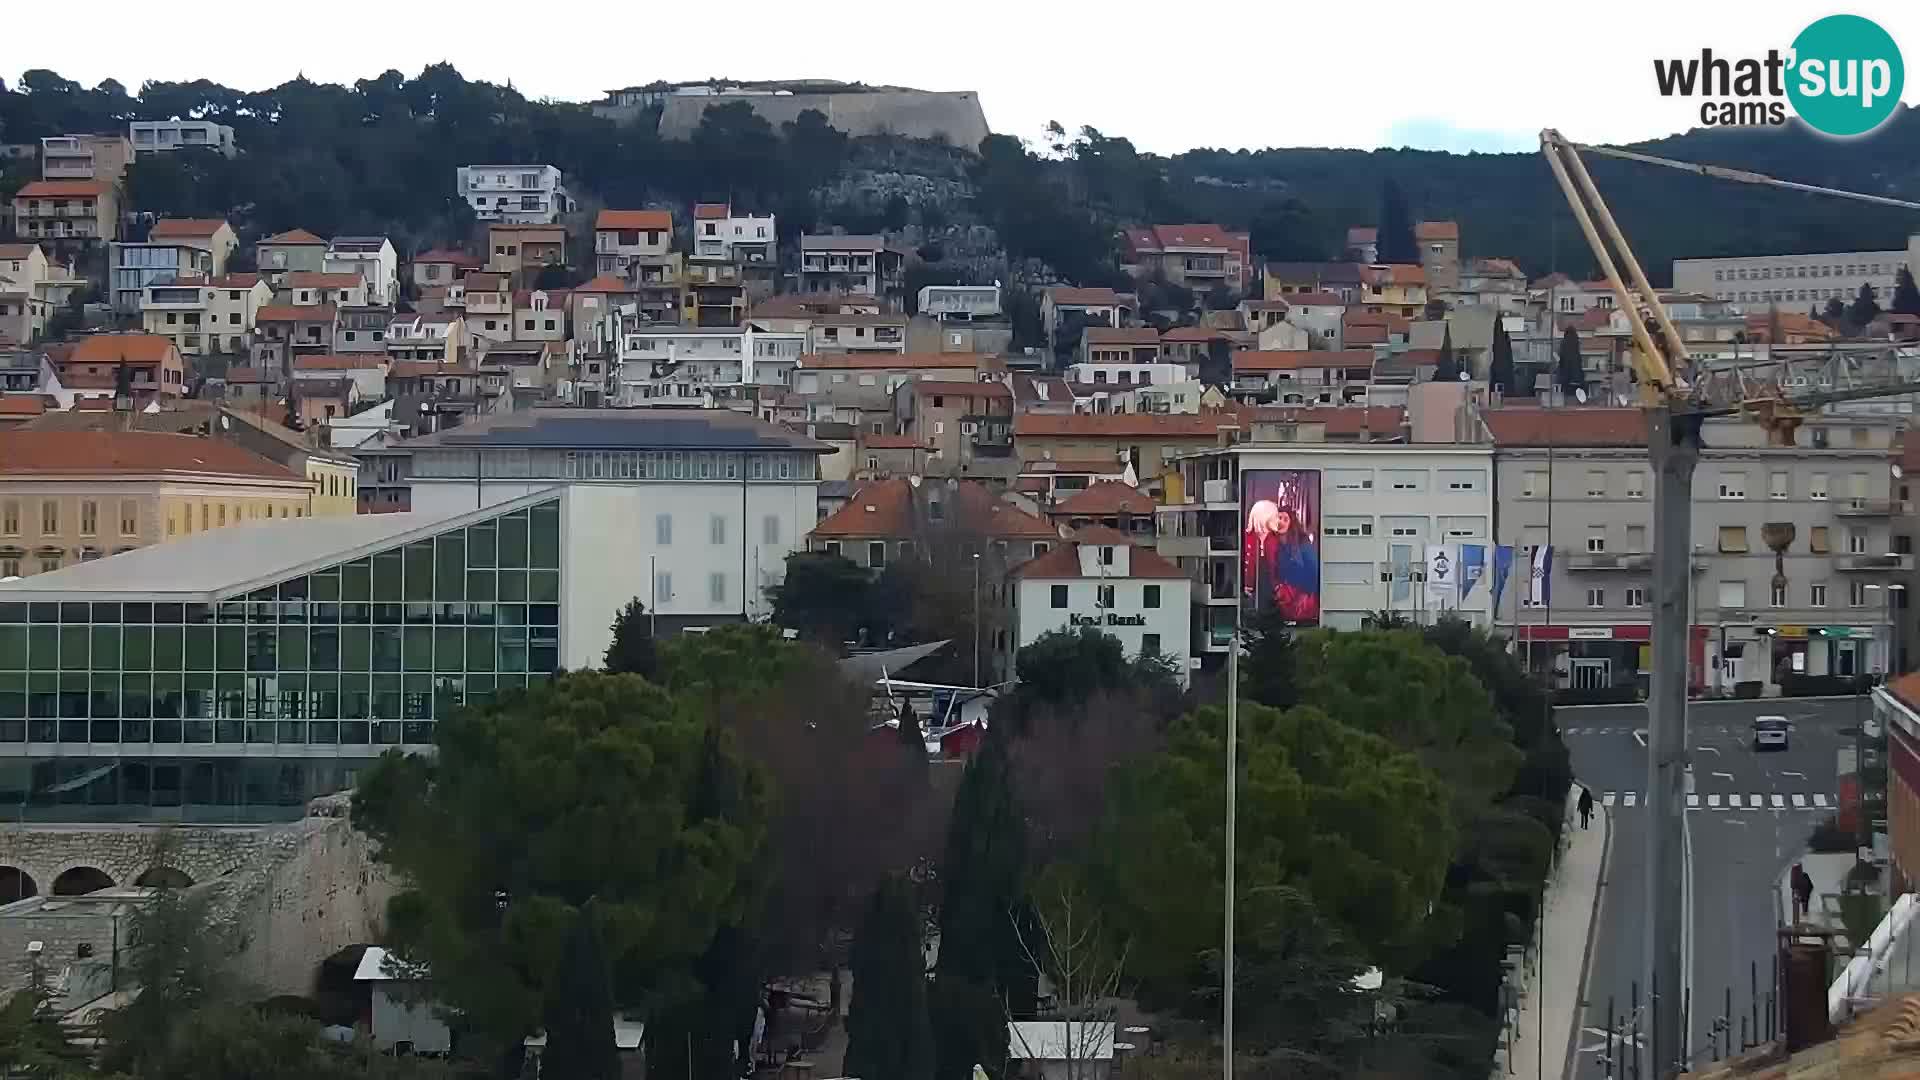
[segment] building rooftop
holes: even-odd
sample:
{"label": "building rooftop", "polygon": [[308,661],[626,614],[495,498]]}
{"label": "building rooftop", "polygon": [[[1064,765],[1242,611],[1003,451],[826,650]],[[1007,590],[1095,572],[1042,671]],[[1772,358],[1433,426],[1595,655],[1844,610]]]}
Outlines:
{"label": "building rooftop", "polygon": [[138,365],[161,363],[173,348],[171,340],[163,336],[132,333],[104,333],[90,335],[79,340],[65,362],[73,364],[117,364],[123,361]]}
{"label": "building rooftop", "polygon": [[1097,327],[1086,327],[1083,332],[1087,345],[1157,345],[1160,340],[1159,332],[1151,327]]}
{"label": "building rooftop", "polygon": [[405,442],[407,448],[452,447],[503,447],[743,450],[780,450],[819,453],[833,453],[833,447],[748,415],[720,410],[538,408],[530,410],[496,414]]}
{"label": "building rooftop", "polygon": [[959,480],[950,486],[940,481],[923,481],[917,478],[890,478],[866,485],[853,495],[846,504],[815,526],[812,535],[823,538],[906,537],[918,531],[920,515],[916,505],[942,498],[951,501],[956,511],[944,516],[958,527],[1001,539],[1027,538],[1057,540],[1059,535],[1051,524],[1011,503],[996,498],[985,486],[973,480]]}
{"label": "building rooftop", "polygon": [[806,354],[799,359],[798,367],[802,370],[856,369],[894,369],[907,370],[976,368],[998,366],[1000,362],[998,355],[978,353],[846,353],[842,354]]}
{"label": "building rooftop", "polygon": [[295,246],[327,246],[327,241],[302,228],[295,228],[266,238],[258,243],[272,245]]}
{"label": "building rooftop", "polygon": [[158,432],[14,429],[0,431],[0,476],[17,477],[28,475],[93,477],[169,473],[208,474],[276,481],[299,481],[304,479],[276,463],[226,441]]}
{"label": "building rooftop", "polygon": [[388,242],[385,237],[373,236],[344,236],[334,238],[330,244],[330,253],[361,254],[379,253]]}
{"label": "building rooftop", "polygon": [[602,209],[595,219],[595,230],[671,231],[673,227],[672,215],[669,211],[654,210]]}
{"label": "building rooftop", "polygon": [[1140,515],[1153,515],[1156,505],[1153,499],[1139,490],[1124,483],[1109,481],[1099,481],[1062,499],[1052,507],[1051,512],[1056,515],[1073,516],[1077,515],[1100,516],[1124,513]]}
{"label": "building rooftop", "polygon": [[1239,430],[1242,426],[1242,418],[1235,412],[1203,412],[1186,414],[1048,414],[1028,413],[1016,417],[1014,427],[1015,437],[1120,438],[1158,439],[1163,438],[1217,438],[1222,430]]}
{"label": "building rooftop", "polygon": [[358,272],[336,272],[296,271],[288,275],[288,285],[293,288],[351,288],[364,284],[364,279]]}
{"label": "building rooftop", "polygon": [[150,240],[157,241],[172,239],[209,239],[221,229],[229,227],[225,219],[203,219],[181,218],[177,219],[161,219],[154,224],[149,235]]}
{"label": "building rooftop", "polygon": [[1308,369],[1370,367],[1375,359],[1372,349],[1346,349],[1342,350],[1273,350],[1267,351],[1247,350],[1233,353],[1232,366],[1236,372],[1286,371]]}
{"label": "building rooftop", "polygon": [[802,251],[812,250],[835,251],[841,250],[858,251],[877,251],[885,248],[885,240],[882,236],[861,234],[833,235],[806,235],[802,234],[800,247]]}
{"label": "building rooftop", "polygon": [[1534,407],[1505,407],[1481,410],[1478,414],[1496,446],[1567,447],[1644,447],[1647,442],[1646,420],[1642,410],[1629,408],[1589,407],[1546,408]]}
{"label": "building rooftop", "polygon": [[1094,527],[1078,530],[1069,541],[1015,568],[1012,573],[1018,577],[1032,579],[1055,579],[1092,577],[1109,578],[1120,576],[1112,572],[1089,575],[1085,572],[1078,549],[1081,545],[1130,547],[1128,578],[1185,579],[1186,575],[1178,566],[1152,549],[1132,544],[1127,536],[1111,529]]}
{"label": "building rooftop", "polygon": [[1452,221],[1425,221],[1415,224],[1414,231],[1416,240],[1429,241],[1459,240],[1459,231],[1457,223]]}
{"label": "building rooftop", "polygon": [[256,321],[261,323],[270,322],[333,321],[336,315],[336,307],[332,304],[299,305],[287,304],[265,304],[256,311]]}
{"label": "building rooftop", "polygon": [[21,198],[99,197],[108,193],[112,186],[106,182],[95,180],[41,180],[30,182],[19,188],[14,197]]}

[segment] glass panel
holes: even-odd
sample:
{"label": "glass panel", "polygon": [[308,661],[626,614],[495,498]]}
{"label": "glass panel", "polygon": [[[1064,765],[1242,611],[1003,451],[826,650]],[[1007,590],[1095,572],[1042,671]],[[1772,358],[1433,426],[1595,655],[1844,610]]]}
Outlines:
{"label": "glass panel", "polygon": [[496,597],[496,583],[495,572],[490,570],[471,570],[467,572],[466,594],[468,601],[493,601]]}
{"label": "glass panel", "polygon": [[182,671],[185,657],[185,640],[186,628],[178,626],[156,626],[154,630],[154,670],[159,671]]}
{"label": "glass panel", "polygon": [[[0,625],[0,671],[25,671],[28,667],[28,652],[29,630],[25,625]],[[491,599],[491,582],[489,578],[489,595],[487,599]]]}
{"label": "glass panel", "polygon": [[340,723],[340,731],[339,742],[344,745],[366,745],[370,743],[370,724],[365,721],[349,721]]}
{"label": "glass panel", "polygon": [[[244,717],[246,704],[245,683],[245,675],[233,673],[218,673],[216,677],[216,695],[217,719],[239,719]],[[219,741],[231,741],[223,738]]]}
{"label": "glass panel", "polygon": [[491,629],[469,629],[465,632],[467,652],[466,671],[494,671],[496,659],[496,647],[495,632]]}
{"label": "glass panel", "polygon": [[[13,719],[24,718],[27,714],[27,696],[28,676],[23,672],[0,672],[0,718]],[[19,725],[17,737],[0,736],[0,741],[19,741],[24,739],[25,730],[24,725]]]}
{"label": "glass panel", "polygon": [[92,622],[112,624],[122,621],[121,605],[113,602],[97,602],[90,605],[90,617]]}
{"label": "glass panel", "polygon": [[253,720],[245,722],[244,731],[244,740],[249,743],[274,743],[276,734],[276,724],[269,720]]}
{"label": "glass panel", "polygon": [[400,629],[396,627],[381,626],[373,628],[372,671],[398,671],[401,665],[400,642]]}
{"label": "glass panel", "polygon": [[300,744],[307,742],[307,726],[306,722],[281,720],[278,725],[277,741],[282,744]]}
{"label": "glass panel", "polygon": [[311,632],[311,668],[316,671],[337,671],[341,669],[340,630],[334,627],[316,626]]}
{"label": "glass panel", "polygon": [[436,678],[434,686],[433,715],[434,719],[443,719],[451,715],[463,705],[463,679],[458,676],[441,676]]}
{"label": "glass panel", "polygon": [[557,502],[545,502],[531,508],[530,537],[530,566],[537,568],[557,568],[559,564],[559,518]]}
{"label": "glass panel", "polygon": [[497,540],[497,529],[494,522],[489,521],[471,526],[467,529],[467,563],[469,567],[487,568],[495,566]]}
{"label": "glass panel", "polygon": [[513,567],[526,567],[528,563],[527,515],[523,511],[499,519],[499,564],[502,568]]}
{"label": "glass panel", "polygon": [[49,671],[58,670],[59,636],[59,627],[51,625],[33,625],[28,628],[29,646],[29,662],[27,666],[28,670]]}
{"label": "glass panel", "polygon": [[[182,717],[185,703],[183,692],[182,676],[174,673],[154,674],[152,681],[152,712],[155,717]],[[173,724],[174,740],[178,738],[178,726]]]}
{"label": "glass panel", "polygon": [[84,671],[88,669],[89,657],[90,631],[85,625],[79,626],[61,626],[60,631],[60,669],[70,671]]}
{"label": "glass panel", "polygon": [[90,697],[90,715],[97,718],[104,717],[116,717],[120,715],[120,679],[116,673],[104,672],[93,674]]}
{"label": "glass panel", "polygon": [[126,675],[122,677],[121,698],[121,711],[123,716],[132,717],[147,717],[151,715],[151,675]]}
{"label": "glass panel", "polygon": [[90,722],[89,739],[95,743],[116,743],[120,741],[120,725],[118,719],[100,719],[96,718]]}
{"label": "glass panel", "polygon": [[433,668],[433,632],[429,627],[409,627],[404,629],[404,669],[411,672],[431,672]]}
{"label": "glass panel", "polygon": [[258,672],[272,672],[278,669],[278,634],[272,626],[262,628],[254,628],[248,632],[248,649],[247,670]]}
{"label": "glass panel", "polygon": [[554,604],[531,604],[529,608],[529,624],[535,626],[558,626],[558,606]]}
{"label": "glass panel", "polygon": [[330,718],[339,716],[339,696],[340,676],[331,674],[316,673],[311,676],[308,699],[310,715],[317,718]]}
{"label": "glass panel", "polygon": [[465,545],[463,533],[455,532],[437,537],[435,541],[435,571],[433,599],[440,603],[455,602],[465,599]]}
{"label": "glass panel", "polygon": [[521,570],[503,570],[498,572],[497,582],[498,586],[498,600],[510,602],[524,602],[527,598],[527,583],[526,572]]}
{"label": "glass panel", "polygon": [[399,675],[375,675],[373,681],[372,715],[377,718],[392,719],[397,718],[401,711],[401,684]]}
{"label": "glass panel", "polygon": [[59,618],[61,622],[75,624],[88,624],[91,619],[91,613],[89,605],[85,603],[67,602],[59,604]]}
{"label": "glass panel", "polygon": [[498,670],[505,672],[525,672],[528,657],[527,628],[523,626],[504,626],[498,632]]}
{"label": "glass panel", "polygon": [[[397,602],[402,599],[401,582],[401,554],[398,550],[379,553],[373,559],[372,598],[375,602]],[[350,594],[348,599],[355,599]]]}
{"label": "glass panel", "polygon": [[309,667],[308,652],[308,630],[300,627],[283,627],[279,632],[279,669],[287,671],[304,671]]}
{"label": "glass panel", "polygon": [[339,669],[343,671],[370,671],[372,629],[360,626],[343,626],[340,631],[342,647],[342,654]]}
{"label": "glass panel", "polygon": [[153,629],[143,625],[129,625],[124,630],[122,664],[123,670],[136,671],[147,671],[152,669],[153,647]]}
{"label": "glass panel", "polygon": [[459,672],[465,669],[464,640],[463,631],[454,627],[440,627],[435,630],[435,657],[433,670],[447,672]]}
{"label": "glass panel", "polygon": [[311,574],[310,585],[311,599],[318,601],[337,601],[341,599],[341,568],[330,568]]}
{"label": "glass panel", "polygon": [[[369,677],[363,676],[343,676],[341,682],[340,714],[343,718],[354,719],[365,719],[371,716],[372,702],[371,685]],[[365,742],[364,738],[356,741]]]}
{"label": "glass panel", "polygon": [[397,720],[372,723],[372,744],[377,745],[397,745],[400,737],[400,724]]}
{"label": "glass panel", "polygon": [[529,572],[529,599],[535,602],[556,603],[559,599],[559,576],[557,570],[534,570]]}
{"label": "glass panel", "polygon": [[143,717],[137,718],[129,717],[121,721],[121,741],[129,743],[146,743],[151,741],[151,721]]}
{"label": "glass panel", "polygon": [[341,585],[339,599],[344,602],[365,603],[372,599],[371,586],[372,574],[370,561],[364,559],[341,565]]}
{"label": "glass panel", "polygon": [[246,632],[243,627],[221,625],[216,628],[215,668],[222,671],[237,672],[245,670],[247,645]]}
{"label": "glass panel", "polygon": [[119,626],[95,624],[91,634],[92,644],[92,662],[94,667],[105,670],[117,670],[121,667],[120,630]]}
{"label": "glass panel", "polygon": [[431,601],[433,597],[433,546],[431,542],[417,542],[404,547],[405,578],[402,599],[409,601]]}
{"label": "glass panel", "polygon": [[340,724],[334,721],[314,721],[307,724],[307,740],[308,744],[325,745],[331,745],[337,743]]}

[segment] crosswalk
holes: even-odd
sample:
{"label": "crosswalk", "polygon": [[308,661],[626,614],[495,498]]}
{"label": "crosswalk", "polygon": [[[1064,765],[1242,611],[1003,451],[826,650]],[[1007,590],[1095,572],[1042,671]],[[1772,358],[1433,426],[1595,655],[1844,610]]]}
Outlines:
{"label": "crosswalk", "polygon": [[[1837,809],[1838,797],[1819,792],[1715,792],[1711,793],[1689,793],[1686,797],[1686,809],[1693,811],[1756,811],[1763,810],[1824,812]],[[1605,808],[1636,809],[1645,807],[1647,801],[1643,793],[1636,791],[1603,791],[1599,800]]]}

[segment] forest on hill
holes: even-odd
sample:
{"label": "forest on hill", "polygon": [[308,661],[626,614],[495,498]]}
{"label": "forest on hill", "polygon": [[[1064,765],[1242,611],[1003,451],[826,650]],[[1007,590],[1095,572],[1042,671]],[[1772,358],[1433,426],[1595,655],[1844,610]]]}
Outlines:
{"label": "forest on hill", "polygon": [[[556,164],[587,206],[684,206],[696,200],[725,200],[778,215],[785,236],[841,226],[853,232],[914,226],[923,240],[989,226],[1023,276],[1098,284],[1116,274],[1119,228],[1140,222],[1211,221],[1252,232],[1256,254],[1279,259],[1338,258],[1346,227],[1376,223],[1383,184],[1396,181],[1417,217],[1458,220],[1466,254],[1512,257],[1530,272],[1589,273],[1592,261],[1539,155],[1296,148],[1191,151],[1170,157],[1139,153],[1124,136],[1055,127],[1032,141],[994,134],[975,149],[892,138],[850,138],[813,112],[776,129],[741,105],[713,107],[691,139],[664,140],[647,120],[617,125],[580,104],[528,99],[511,87],[469,80],[444,62],[410,77],[393,70],[348,86],[298,79],[261,91],[241,91],[210,81],[84,86],[42,69],[0,85],[0,142],[28,142],[53,134],[122,130],[129,119],[204,118],[233,126],[242,153],[231,161],[212,155],[149,155],[126,178],[131,208],[162,215],[226,215],[248,236],[300,226],[325,235],[385,231],[403,251],[466,238],[472,223],[454,191],[454,170],[461,164],[535,162]],[[1751,253],[1899,248],[1917,221],[1910,212],[1727,183],[1610,159],[1589,166],[1655,281],[1665,281],[1673,258]],[[1869,139],[1834,141],[1801,129],[1697,130],[1635,147],[1686,160],[1754,169],[1787,179],[1882,194],[1920,197],[1920,116],[1906,107]],[[875,201],[847,195],[876,173],[895,184]],[[14,163],[0,181],[0,197],[31,177],[28,164]],[[902,189],[899,177],[934,180]]]}

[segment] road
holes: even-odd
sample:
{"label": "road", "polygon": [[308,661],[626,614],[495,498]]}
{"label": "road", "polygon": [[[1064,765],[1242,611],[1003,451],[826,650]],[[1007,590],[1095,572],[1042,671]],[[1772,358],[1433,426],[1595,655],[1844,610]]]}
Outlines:
{"label": "road", "polygon": [[[1688,739],[1695,781],[1685,816],[1689,941],[1683,964],[1690,1003],[1690,1041],[1696,1064],[1716,1058],[1712,1023],[1732,1006],[1732,1038],[1739,1040],[1742,1017],[1764,1019],[1778,913],[1775,883],[1804,849],[1810,830],[1838,805],[1838,751],[1853,744],[1853,729],[1871,708],[1865,698],[1691,703],[1688,716]],[[1561,708],[1555,715],[1570,750],[1574,773],[1608,809],[1614,831],[1591,958],[1575,1075],[1579,1080],[1626,1075],[1625,1044],[1616,1043],[1617,1066],[1610,1075],[1604,1061],[1609,1005],[1617,1026],[1632,1010],[1635,986],[1644,1009],[1645,848],[1647,769],[1644,706]],[[1757,715],[1785,715],[1794,723],[1788,750],[1755,753],[1749,727]]]}

